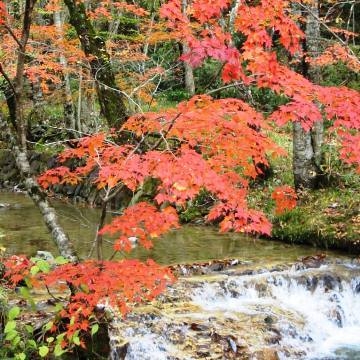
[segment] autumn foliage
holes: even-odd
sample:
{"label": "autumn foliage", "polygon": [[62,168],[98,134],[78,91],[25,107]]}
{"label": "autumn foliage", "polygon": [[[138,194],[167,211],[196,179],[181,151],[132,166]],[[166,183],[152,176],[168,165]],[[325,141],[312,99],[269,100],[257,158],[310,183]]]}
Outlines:
{"label": "autumn foliage", "polygon": [[[137,260],[109,261],[102,261],[88,260],[77,264],[69,263],[59,265],[52,270],[43,267],[40,272],[34,270],[37,266],[35,260],[31,261],[24,256],[12,256],[4,261],[7,270],[4,275],[8,285],[14,287],[18,285],[20,281],[25,280],[28,287],[40,288],[45,286],[49,289],[55,289],[59,292],[68,292],[69,286],[73,292],[67,305],[59,309],[49,331],[53,333],[61,331],[63,333],[61,344],[62,349],[70,348],[74,343],[74,334],[81,339],[82,335],[90,331],[91,326],[96,320],[94,314],[98,311],[102,311],[110,306],[119,309],[122,315],[126,315],[132,305],[146,301],[150,301],[163,292],[167,285],[175,280],[169,269],[157,265],[153,260],[148,260],[144,263]],[[82,340],[74,345],[84,346],[84,342]]]}
{"label": "autumn foliage", "polygon": [[[191,50],[182,59],[195,67],[200,66],[209,58],[221,63],[221,76],[224,83],[236,82],[268,89],[285,97],[287,102],[272,113],[265,116],[240,99],[215,99],[208,95],[198,95],[169,109],[131,115],[121,129],[110,132],[101,132],[75,140],[58,156],[58,166],[47,171],[38,178],[39,185],[50,191],[57,184],[77,185],[85,180],[96,188],[103,198],[109,198],[121,188],[138,195],[145,183],[151,182],[155,189],[152,199],[135,203],[99,230],[99,235],[107,234],[114,237],[114,252],[131,252],[134,239],[141,247],[150,248],[154,239],[179,226],[178,214],[204,190],[213,200],[205,221],[218,225],[220,230],[270,235],[272,226],[263,212],[248,205],[247,196],[251,182],[262,175],[271,157],[286,155],[267,135],[273,123],[282,125],[298,121],[307,132],[316,122],[325,118],[331,121],[330,131],[336,132],[342,140],[341,159],[360,170],[360,105],[360,94],[347,88],[323,87],[312,83],[289,67],[301,58],[301,41],[304,35],[290,14],[290,3],[282,0],[242,2],[234,19],[233,29],[226,30],[222,24],[224,17],[229,16],[231,2],[222,0],[194,0],[183,14],[180,0],[170,0],[161,7],[161,16],[166,22],[169,38],[176,38],[187,44]],[[52,330],[58,330],[65,326],[65,338],[63,346],[67,346],[76,331],[88,331],[90,319],[99,305],[110,304],[118,307],[124,315],[132,304],[153,299],[174,279],[169,271],[149,260],[145,264],[135,260],[105,261],[86,261],[76,264],[61,264],[45,273],[33,274],[30,269],[35,265],[25,257],[9,258],[5,278],[14,285],[24,278],[31,278],[34,285],[59,286],[64,283],[73,290],[69,302],[59,313],[61,319]],[[86,60],[76,41],[64,42],[53,27],[47,27],[45,42],[54,42],[56,49],[55,56],[48,56],[35,41],[28,51],[39,54],[36,61],[27,64],[24,74],[30,82],[45,78],[44,87],[48,83],[57,84],[63,71],[76,72],[79,59]],[[288,186],[279,186],[272,194],[276,215],[291,210],[296,204],[296,193]],[[90,13],[92,20],[110,16],[112,5],[142,17],[147,15],[141,8],[121,2],[104,1]],[[10,66],[14,51],[11,36],[6,34],[2,47],[5,51],[3,61]],[[332,52],[345,57],[350,53],[334,48],[317,59],[318,64],[333,61]],[[66,54],[69,61],[69,69],[62,69],[57,58],[59,52]],[[44,27],[32,28],[32,39],[43,38]],[[0,26],[6,21],[4,3],[0,1]],[[289,63],[278,57],[279,46],[286,52]],[[234,44],[233,33],[241,34],[243,41],[239,44]],[[118,54],[116,44],[110,44],[111,51]]]}

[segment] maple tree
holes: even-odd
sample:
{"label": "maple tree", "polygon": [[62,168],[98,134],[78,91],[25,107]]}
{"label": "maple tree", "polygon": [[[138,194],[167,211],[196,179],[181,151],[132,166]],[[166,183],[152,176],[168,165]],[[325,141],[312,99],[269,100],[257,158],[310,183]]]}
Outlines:
{"label": "maple tree", "polygon": [[[234,32],[244,36],[244,41],[238,46],[233,45],[232,34],[226,31],[222,25],[225,15],[230,8],[230,2],[212,2],[211,11],[206,11],[207,1],[196,1],[189,5],[187,10],[191,18],[182,15],[180,1],[170,1],[162,7],[162,14],[169,20],[169,28],[177,34],[179,38],[188,43],[192,51],[182,58],[194,66],[199,66],[209,57],[222,63],[222,77],[225,82],[240,81],[247,85],[252,85],[262,88],[267,88],[288,98],[288,103],[282,106],[271,115],[270,119],[275,120],[280,126],[290,121],[299,124],[306,132],[324,117],[336,120],[330,131],[338,131],[342,138],[344,130],[357,138],[359,127],[358,107],[359,93],[345,88],[323,87],[312,83],[290,68],[277,54],[277,44],[280,43],[287,51],[293,62],[301,58],[301,42],[305,34],[300,30],[291,14],[289,2],[280,1],[272,2],[263,1],[256,4],[244,3],[239,6],[234,21]],[[341,60],[351,64],[360,62],[343,46]],[[359,164],[356,160],[358,151],[352,147],[356,152],[349,156],[357,168]],[[337,110],[340,103],[347,108],[345,113]],[[319,56],[319,62],[324,61],[324,56]],[[343,144],[347,144],[348,138],[343,138]],[[270,35],[275,32],[276,37]],[[312,60],[315,64],[317,59]]]}
{"label": "maple tree", "polygon": [[[241,3],[234,18],[234,32],[242,35],[243,41],[235,46],[232,34],[222,24],[231,3],[223,0],[195,0],[184,9],[180,1],[171,0],[162,6],[161,14],[168,21],[171,37],[180,39],[189,49],[181,58],[193,67],[200,66],[208,57],[222,63],[222,80],[226,83],[236,82],[268,89],[287,98],[288,102],[266,117],[239,98],[215,99],[208,95],[198,95],[169,109],[132,115],[125,122],[121,128],[73,140],[70,147],[58,156],[59,166],[49,170],[38,178],[39,185],[51,191],[52,185],[63,184],[75,185],[88,180],[98,189],[105,205],[124,188],[141,198],[141,190],[146,182],[153,182],[155,190],[151,201],[139,201],[129,206],[108,224],[101,223],[98,236],[108,234],[115,237],[113,248],[116,253],[132,251],[133,241],[146,248],[152,247],[152,241],[172,229],[179,227],[178,213],[205,190],[213,200],[206,221],[218,224],[221,231],[231,231],[270,235],[271,224],[262,211],[248,207],[247,196],[251,182],[263,173],[264,166],[268,166],[270,157],[285,154],[267,135],[273,122],[281,125],[296,121],[306,132],[325,116],[333,122],[330,131],[337,132],[344,144],[340,154],[344,161],[360,169],[359,147],[360,111],[360,97],[357,92],[343,87],[324,87],[314,84],[293,70],[279,58],[276,48],[279,42],[296,63],[304,35],[291,16],[288,3],[282,0]],[[173,279],[169,271],[149,260],[145,264],[135,260],[103,260],[100,255],[98,260],[66,263],[42,272],[35,271],[36,263],[21,257],[10,258],[6,263],[8,269],[4,276],[13,286],[23,279],[33,286],[52,286],[62,281],[72,290],[69,301],[59,312],[59,318],[49,330],[63,332],[60,348],[83,344],[73,335],[88,331],[97,307],[102,304],[117,306],[125,314],[131,304],[154,299]],[[23,61],[24,69],[23,74],[32,82],[40,78],[56,82],[55,73],[61,71],[57,58],[50,67],[43,54],[32,67]],[[280,186],[273,191],[272,198],[276,204],[275,212],[279,214],[294,207],[296,203],[296,193],[288,186]],[[143,14],[142,10],[129,4],[105,1],[90,10],[91,19],[108,17],[114,10],[113,6]],[[0,1],[0,25],[4,25],[6,20],[4,3]],[[317,62],[330,61],[327,51]],[[344,58],[350,52],[337,50]],[[8,41],[14,41],[12,34],[7,32]],[[47,41],[53,42],[56,29]],[[2,73],[15,75],[10,68]],[[30,47],[31,51],[38,52],[38,47]],[[114,44],[110,50],[116,52]],[[95,64],[100,60],[98,53]]]}

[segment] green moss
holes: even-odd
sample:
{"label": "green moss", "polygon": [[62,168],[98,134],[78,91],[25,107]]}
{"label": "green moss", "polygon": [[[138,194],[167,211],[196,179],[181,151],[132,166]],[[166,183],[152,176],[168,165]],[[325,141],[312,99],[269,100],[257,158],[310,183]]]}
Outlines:
{"label": "green moss", "polygon": [[325,248],[335,248],[344,250],[348,250],[354,253],[360,253],[360,194],[359,189],[349,188],[328,188],[302,194],[300,202],[295,209],[282,215],[273,218],[273,230],[272,234],[274,238],[293,243],[304,243]]}

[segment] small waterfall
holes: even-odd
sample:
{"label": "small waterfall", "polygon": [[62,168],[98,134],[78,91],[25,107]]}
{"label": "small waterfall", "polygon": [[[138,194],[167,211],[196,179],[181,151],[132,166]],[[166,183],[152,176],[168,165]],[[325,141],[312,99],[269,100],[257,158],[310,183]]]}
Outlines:
{"label": "small waterfall", "polygon": [[279,333],[281,337],[278,341],[279,358],[292,358],[297,354],[303,359],[328,359],[345,358],[341,351],[348,349],[352,354],[349,359],[354,359],[355,353],[360,360],[360,277],[358,269],[346,267],[337,267],[337,272],[325,265],[320,269],[311,269],[300,271],[287,271],[274,274],[268,273],[230,278],[222,283],[207,284],[194,292],[193,301],[206,311],[240,312],[252,315],[266,315],[266,319]]}
{"label": "small waterfall", "polygon": [[142,360],[151,359],[158,360],[177,359],[186,360],[203,358],[210,359],[264,359],[353,360],[360,359],[360,267],[345,263],[324,265],[316,269],[292,269],[243,275],[234,273],[220,274],[213,279],[183,280],[171,290],[171,296],[163,301],[156,314],[136,315],[132,324],[124,324],[124,334],[130,342],[125,360]]}

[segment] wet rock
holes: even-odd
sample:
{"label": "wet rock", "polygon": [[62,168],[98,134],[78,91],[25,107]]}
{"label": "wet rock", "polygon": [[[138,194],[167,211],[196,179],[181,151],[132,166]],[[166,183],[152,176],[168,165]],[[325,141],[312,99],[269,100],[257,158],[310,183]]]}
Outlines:
{"label": "wet rock", "polygon": [[328,290],[333,290],[338,287],[339,284],[341,284],[341,280],[338,278],[331,275],[324,275],[322,278],[323,286]]}
{"label": "wet rock", "polygon": [[54,256],[49,252],[47,251],[42,251],[40,250],[36,252],[36,256],[34,257],[41,259],[51,262],[54,262],[55,260]]}
{"label": "wet rock", "polygon": [[190,325],[190,329],[194,331],[202,331],[202,332],[206,330],[208,331],[209,330],[209,326],[207,326],[203,324],[191,323]]}
{"label": "wet rock", "polygon": [[251,360],[279,360],[279,356],[276,350],[272,348],[264,348],[254,353],[252,357],[251,356]]}
{"label": "wet rock", "polygon": [[109,355],[108,360],[124,360],[128,351],[129,343],[127,340],[122,339],[115,342],[115,341],[110,340],[110,346],[111,350]]}
{"label": "wet rock", "polygon": [[210,353],[211,348],[209,343],[205,343],[201,344],[198,344],[196,350],[196,354],[200,357],[207,357],[211,354]]}
{"label": "wet rock", "polygon": [[271,325],[275,322],[274,318],[270,316],[266,316],[264,319],[264,321],[267,325]]}
{"label": "wet rock", "polygon": [[319,254],[308,256],[301,258],[302,263],[303,263],[306,268],[318,268],[323,264],[326,257],[326,254],[320,253]]}
{"label": "wet rock", "polygon": [[277,329],[273,327],[269,327],[266,335],[265,338],[266,343],[270,344],[271,345],[279,344],[282,339],[282,337],[281,332]]}
{"label": "wet rock", "polygon": [[179,264],[170,266],[170,269],[177,275],[184,276],[201,275],[208,274],[214,272],[218,272],[235,266],[240,264],[242,262],[238,259],[226,259],[224,260],[214,260],[196,263],[186,264]]}

